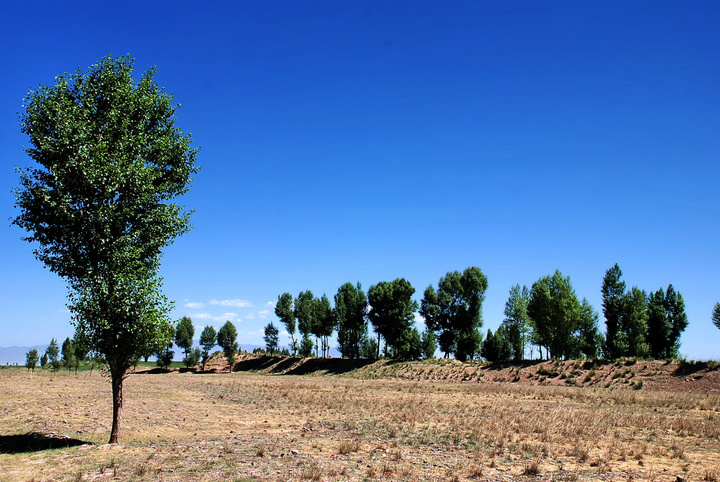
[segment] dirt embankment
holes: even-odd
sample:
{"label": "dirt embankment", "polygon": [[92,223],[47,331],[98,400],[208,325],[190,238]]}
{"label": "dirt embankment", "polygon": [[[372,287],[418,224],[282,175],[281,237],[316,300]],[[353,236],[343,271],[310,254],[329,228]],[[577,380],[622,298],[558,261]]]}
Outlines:
{"label": "dirt embankment", "polygon": [[[446,359],[438,359],[412,362],[356,360],[333,358],[301,358],[270,356],[242,355],[234,366],[232,371],[250,371],[260,373],[284,375],[338,375],[347,377],[368,379],[381,378],[396,378],[419,381],[430,380],[444,380],[471,383],[485,382],[533,385],[558,385],[597,388],[648,390],[701,393],[720,393],[720,366],[701,362],[693,363],[658,361],[637,361],[633,360],[617,361],[529,361],[521,363],[503,363],[489,364],[477,361],[463,362]],[[207,366],[207,370],[212,372],[227,371],[228,367],[223,356],[215,356]]]}

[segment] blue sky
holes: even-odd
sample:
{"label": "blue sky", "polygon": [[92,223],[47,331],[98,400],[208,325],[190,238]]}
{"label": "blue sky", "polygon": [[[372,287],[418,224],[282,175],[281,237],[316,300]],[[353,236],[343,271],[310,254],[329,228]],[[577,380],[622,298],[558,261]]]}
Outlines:
{"label": "blue sky", "polygon": [[341,283],[360,281],[365,289],[377,282],[405,276],[420,293],[447,272],[477,265],[490,279],[484,309],[485,329],[499,326],[510,286],[531,283],[557,269],[571,278],[577,293],[601,311],[600,287],[605,270],[618,262],[628,285],[652,291],[672,283],[685,298],[690,324],[682,338],[681,353],[693,359],[719,358],[720,332],[710,322],[712,307],[720,298],[720,192],[720,4],[708,1],[587,2],[483,1],[347,1],[139,2],[56,1],[6,4],[1,22],[3,74],[0,79],[0,217],[8,221],[0,231],[2,255],[0,346],[39,344],[71,335],[64,283],[35,260],[21,230],[9,224],[16,213],[11,190],[18,184],[14,168],[29,165],[18,123],[23,98],[31,87],[51,83],[57,74],[87,67],[107,54],[134,56],[137,74],[156,64],[158,81],[181,105],[177,126],[193,135],[202,169],[182,202],[194,212],[194,229],[166,249],[162,266],[166,294],[177,303],[173,317],[192,316],[199,332],[206,323],[219,327],[229,318],[237,325],[242,344],[261,344],[262,326],[275,319],[271,305],[283,291],[334,295]]}

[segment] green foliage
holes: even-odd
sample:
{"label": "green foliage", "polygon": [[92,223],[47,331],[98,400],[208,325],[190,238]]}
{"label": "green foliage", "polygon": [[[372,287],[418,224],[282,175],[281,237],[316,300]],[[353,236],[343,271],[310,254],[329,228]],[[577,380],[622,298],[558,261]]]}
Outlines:
{"label": "green foliage", "polygon": [[312,327],[312,334],[316,336],[320,341],[319,345],[322,351],[322,357],[327,357],[329,354],[329,339],[334,331],[337,324],[334,311],[327,296],[324,293],[321,298],[314,300],[315,321]]}
{"label": "green foliage", "polygon": [[294,301],[294,310],[293,308],[294,317],[297,319],[298,329],[303,338],[304,339],[308,337],[315,331],[315,325],[317,325],[317,317],[316,302],[314,294],[309,289],[300,293]]}
{"label": "green foliage", "polygon": [[161,350],[156,354],[157,358],[156,362],[158,366],[162,368],[167,370],[171,364],[173,360],[174,356],[174,351],[170,348],[174,345],[170,342]]}
{"label": "green foliage", "polygon": [[206,363],[209,359],[210,351],[217,343],[217,334],[215,328],[209,325],[203,329],[199,341],[202,348],[202,369],[204,372]]}
{"label": "green foliage", "polygon": [[476,267],[469,267],[462,273],[456,271],[448,273],[439,280],[437,292],[431,285],[425,291],[420,307],[420,313],[425,319],[426,325],[437,333],[440,349],[447,354],[452,352],[460,360],[472,358],[478,353],[482,338],[478,330],[482,325],[482,304],[488,284],[487,279],[480,269]]}
{"label": "green foliage", "polygon": [[90,347],[88,341],[80,334],[76,333],[72,341],[73,346],[75,355],[78,361],[87,360],[90,352]]}
{"label": "green foliage", "polygon": [[232,322],[228,320],[220,329],[217,336],[217,344],[222,348],[230,368],[230,372],[232,372],[233,365],[235,364],[236,354],[238,350],[237,336],[237,332],[236,328]]}
{"label": "green foliage", "polygon": [[648,315],[647,322],[648,330],[647,339],[650,355],[656,359],[668,359],[677,357],[680,344],[680,335],[686,329],[688,322],[682,295],[676,291],[671,283],[665,292],[662,288],[650,295],[648,302]]}
{"label": "green foliage", "polygon": [[711,318],[713,323],[716,327],[720,329],[720,302],[717,302],[714,307],[712,313]]}
{"label": "green foliage", "polygon": [[26,364],[25,364],[29,372],[31,369],[34,373],[34,367],[38,364],[39,360],[39,353],[37,349],[33,348],[26,353]]}
{"label": "green foliage", "polygon": [[438,345],[436,337],[435,332],[427,328],[422,334],[421,342],[422,352],[422,359],[431,359],[435,358],[435,354],[438,349]]}
{"label": "green foliage", "polygon": [[626,287],[625,282],[620,280],[623,274],[617,262],[615,265],[607,270],[604,277],[601,291],[602,295],[602,303],[604,315],[606,322],[606,329],[604,353],[607,358],[614,359],[627,354],[627,341],[624,336],[622,329],[622,320],[623,308]]}
{"label": "green foliage", "polygon": [[311,357],[313,353],[314,344],[310,338],[309,334],[304,334],[301,340],[299,352],[300,356],[304,358]]}
{"label": "green foliage", "polygon": [[599,316],[597,312],[584,297],[580,306],[577,331],[575,335],[575,339],[576,347],[574,351],[573,356],[577,358],[583,357],[593,359],[597,358],[604,343],[603,337],[600,333],[598,328]]}
{"label": "green foliage", "polygon": [[513,356],[513,348],[511,344],[505,327],[502,324],[494,334],[491,330],[488,330],[486,337],[482,344],[480,354],[485,360],[495,362],[502,362],[509,361]]}
{"label": "green foliage", "polygon": [[520,361],[524,358],[525,346],[528,340],[530,330],[529,321],[529,317],[527,313],[527,307],[530,300],[530,290],[525,286],[518,285],[513,286],[510,290],[510,294],[505,306],[504,312],[505,318],[502,323],[507,340],[510,345],[512,352],[512,359],[515,361]]}
{"label": "green foliage", "polygon": [[622,325],[627,349],[621,356],[642,357],[647,357],[649,349],[646,342],[646,338],[648,330],[648,311],[647,296],[645,292],[634,286],[629,292],[625,293],[623,300],[623,308]]}
{"label": "green foliage", "polygon": [[178,347],[183,349],[185,355],[183,360],[187,368],[188,367],[193,366],[197,364],[197,360],[195,363],[191,363],[192,361],[191,356],[193,340],[195,330],[191,318],[185,316],[179,321],[175,331],[175,343]]}
{"label": "green foliage", "polygon": [[199,364],[202,358],[202,351],[198,348],[193,349],[184,361],[187,367],[193,367]]}
{"label": "green foliage", "polygon": [[414,314],[418,307],[418,303],[411,298],[415,291],[411,284],[403,278],[398,278],[391,282],[380,282],[370,287],[368,294],[368,298],[371,308],[368,316],[376,332],[385,340],[386,348],[389,352],[398,345],[403,344],[406,340],[402,338],[411,327],[414,320]]}
{"label": "green foliage", "polygon": [[50,269],[68,282],[70,307],[77,333],[82,333],[92,350],[105,356],[109,366],[113,391],[113,425],[110,442],[119,442],[119,424],[122,405],[122,384],[127,372],[138,358],[165,345],[170,304],[160,291],[159,262],[162,249],[189,228],[189,214],[171,200],[187,191],[195,166],[196,149],[190,148],[190,138],[175,127],[175,109],[172,98],[154,82],[154,70],[148,70],[137,83],[133,77],[133,61],[128,56],[117,59],[107,56],[84,72],[58,76],[53,86],[41,86],[28,94],[21,117],[21,131],[29,136],[30,146],[26,151],[40,166],[21,171],[20,188],[16,190],[16,205],[22,213],[12,222],[30,233],[24,240],[35,243],[34,255]]}
{"label": "green foliage", "polygon": [[360,358],[361,345],[367,336],[367,298],[359,282],[356,286],[348,282],[341,286],[334,298],[335,304],[335,314],[338,325],[338,347],[343,357],[353,359]]}
{"label": "green foliage", "polygon": [[293,351],[293,354],[297,353],[298,346],[295,338],[296,328],[296,320],[293,305],[293,299],[290,293],[285,292],[278,296],[278,300],[275,309],[275,313],[287,330],[291,337],[291,347]]}
{"label": "green foliage", "polygon": [[279,331],[277,327],[271,322],[264,327],[264,336],[263,338],[266,344],[266,349],[267,353],[271,354],[275,354],[277,352],[279,337]]}
{"label": "green foliage", "polygon": [[79,366],[79,362],[75,354],[75,350],[71,338],[66,338],[62,345],[61,351],[62,357],[62,364],[70,371],[74,369],[76,373]]}
{"label": "green foliage", "polygon": [[414,327],[409,327],[401,335],[397,341],[393,345],[389,353],[391,358],[399,360],[419,360],[422,356],[422,345],[421,336],[418,330]]}
{"label": "green foliage", "polygon": [[535,339],[539,345],[544,346],[548,349],[551,358],[563,358],[570,357],[577,348],[576,333],[580,326],[580,318],[581,306],[570,281],[570,277],[563,277],[558,269],[553,275],[544,277],[535,282],[532,287],[528,311],[534,331]]}
{"label": "green foliage", "polygon": [[49,360],[47,353],[43,353],[43,354],[40,358],[40,364],[41,368],[46,368],[44,367],[48,364]]}
{"label": "green foliage", "polygon": [[378,355],[379,349],[377,341],[374,337],[367,337],[362,341],[360,349],[360,358],[370,360],[377,359]]}
{"label": "green foliage", "polygon": [[55,338],[52,338],[50,344],[46,349],[45,354],[54,372],[58,370],[60,366],[60,348]]}

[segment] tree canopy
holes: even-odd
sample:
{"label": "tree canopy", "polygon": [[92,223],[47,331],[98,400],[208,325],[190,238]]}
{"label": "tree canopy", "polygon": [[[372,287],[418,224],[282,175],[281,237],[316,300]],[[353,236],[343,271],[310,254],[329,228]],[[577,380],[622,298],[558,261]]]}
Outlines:
{"label": "tree canopy", "polygon": [[226,356],[230,371],[231,373],[235,360],[235,356],[238,350],[237,335],[237,330],[233,323],[229,320],[219,329],[217,336],[217,343],[223,350],[225,356]]}
{"label": "tree canopy", "polygon": [[187,368],[195,363],[191,354],[195,329],[191,318],[184,316],[178,323],[175,333],[175,343],[178,347],[183,349],[185,355],[183,360]]}
{"label": "tree canopy", "polygon": [[482,336],[478,330],[482,325],[482,304],[488,284],[487,278],[478,267],[469,267],[462,273],[457,271],[449,272],[439,280],[437,292],[431,285],[426,289],[421,304],[420,314],[425,318],[427,326],[437,333],[440,348],[445,354],[454,353],[456,357],[461,360],[472,358],[479,353]]}
{"label": "tree canopy", "polygon": [[418,307],[418,303],[411,298],[415,291],[414,287],[405,278],[398,278],[390,282],[380,282],[370,287],[368,293],[368,298],[371,308],[368,316],[376,331],[385,341],[387,351],[397,347],[395,355],[399,358],[406,358],[410,353],[404,353],[401,347],[410,346],[406,344],[412,335],[406,332],[411,329],[414,321],[414,314]]}
{"label": "tree canopy", "polygon": [[88,342],[91,349],[105,356],[109,366],[113,391],[113,420],[110,443],[119,443],[122,402],[122,382],[136,358],[165,345],[170,304],[162,294],[159,265],[162,249],[189,229],[189,214],[172,201],[187,191],[192,176],[197,170],[195,163],[197,150],[190,147],[191,139],[175,126],[176,110],[172,98],[154,80],[155,69],[147,70],[136,83],[133,74],[133,61],[130,57],[113,58],[109,56],[83,71],[58,76],[52,86],[39,86],[28,94],[21,117],[21,129],[31,140],[26,152],[40,166],[20,171],[20,187],[16,191],[16,206],[22,213],[12,222],[30,233],[24,240],[34,243],[34,255],[52,271],[66,280],[69,288],[69,306],[76,329]]}
{"label": "tree canopy", "polygon": [[335,302],[335,312],[338,325],[338,341],[339,349],[343,357],[354,359],[360,358],[360,350],[363,342],[367,335],[367,298],[359,282],[355,285],[348,282],[341,286],[334,298]]}

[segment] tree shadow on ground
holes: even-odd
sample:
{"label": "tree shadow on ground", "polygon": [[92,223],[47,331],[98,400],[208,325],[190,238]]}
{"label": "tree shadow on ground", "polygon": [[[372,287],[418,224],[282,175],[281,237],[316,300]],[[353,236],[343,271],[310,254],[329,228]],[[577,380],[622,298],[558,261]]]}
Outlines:
{"label": "tree shadow on ground", "polygon": [[294,368],[285,373],[289,375],[302,375],[315,372],[324,372],[328,374],[340,374],[352,371],[374,363],[377,360],[359,359],[321,358],[311,358]]}
{"label": "tree shadow on ground", "polygon": [[0,435],[0,454],[12,454],[33,452],[37,452],[45,450],[72,447],[81,445],[92,444],[89,442],[53,434],[47,434],[36,432],[28,432],[30,433],[11,435]]}
{"label": "tree shadow on ground", "polygon": [[270,368],[271,366],[276,364],[280,358],[272,356],[267,355],[263,355],[256,358],[251,358],[240,361],[236,363],[233,367],[233,371],[258,371]]}
{"label": "tree shadow on ground", "polygon": [[678,367],[674,370],[673,375],[680,377],[696,373],[700,371],[707,370],[708,366],[706,362],[686,362],[682,361],[678,363]]}

